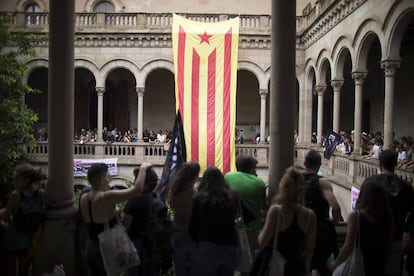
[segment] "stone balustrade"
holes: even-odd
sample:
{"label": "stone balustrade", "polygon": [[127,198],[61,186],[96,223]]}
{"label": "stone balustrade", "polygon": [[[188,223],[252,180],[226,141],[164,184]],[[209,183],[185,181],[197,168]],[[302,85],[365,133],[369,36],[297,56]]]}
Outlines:
{"label": "stone balustrade", "polygon": [[[143,142],[129,143],[104,143],[95,142],[83,144],[74,143],[73,148],[74,159],[93,159],[118,158],[118,166],[135,166],[144,162],[150,162],[156,166],[163,167],[167,153],[164,148],[164,144]],[[359,156],[349,156],[335,153],[330,160],[323,158],[321,170],[325,177],[329,178],[331,182],[348,190],[352,187],[360,187],[364,179],[379,172],[379,165],[377,159],[370,159]],[[236,156],[242,155],[246,155],[254,157],[258,160],[258,169],[262,171],[267,171],[269,162],[269,144],[236,144]],[[26,152],[32,156],[39,164],[47,164],[48,160],[48,143],[41,141],[34,148],[26,147]],[[304,168],[304,158],[309,149],[297,146],[294,153],[295,157],[294,161],[296,166],[300,168]],[[397,169],[395,173],[410,183],[413,183],[413,171]],[[319,149],[323,155],[322,149]],[[265,176],[265,173],[260,174]]]}
{"label": "stone balustrade", "polygon": [[[98,30],[101,35],[112,33],[116,30],[122,33],[141,33],[145,32],[154,33],[170,33],[172,24],[172,13],[97,13],[83,12],[75,14],[75,31],[77,34],[86,33],[96,33]],[[296,28],[297,34],[302,36],[301,42],[305,45],[309,45],[313,43],[332,28],[368,0],[326,0],[319,1],[302,15],[296,17]],[[201,22],[216,22],[239,16],[240,16],[240,35],[271,35],[271,15],[225,14],[179,14],[189,19]],[[13,15],[12,29],[19,29],[23,28],[27,31],[40,32],[48,32],[49,14],[44,12],[34,13],[14,12]]]}

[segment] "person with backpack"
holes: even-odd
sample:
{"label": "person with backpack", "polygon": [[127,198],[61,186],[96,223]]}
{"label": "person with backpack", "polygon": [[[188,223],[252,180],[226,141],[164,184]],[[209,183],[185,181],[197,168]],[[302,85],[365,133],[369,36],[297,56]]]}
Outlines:
{"label": "person with backpack", "polygon": [[[138,252],[141,262],[141,264],[128,270],[128,275],[153,276],[157,276],[165,274],[172,266],[172,262],[170,242],[170,238],[172,231],[172,224],[168,214],[168,210],[164,202],[159,199],[154,191],[158,181],[158,177],[153,167],[148,168],[144,183],[143,193],[128,200],[124,209],[124,214],[123,223]],[[134,169],[134,176],[137,177],[138,169]]]}
{"label": "person with backpack", "polygon": [[361,187],[361,190],[366,182],[376,181],[382,184],[387,192],[390,202],[394,223],[393,228],[393,241],[390,255],[387,261],[386,271],[386,275],[393,276],[398,276],[402,274],[403,259],[402,240],[404,225],[407,215],[414,207],[414,190],[410,184],[394,174],[398,155],[394,150],[386,149],[381,152],[379,156],[379,162],[381,173],[373,176],[367,177]]}
{"label": "person with backpack", "polygon": [[[333,254],[335,257],[338,252],[337,243],[337,235],[335,225],[342,219],[341,210],[336,198],[331,184],[328,179],[318,175],[318,172],[321,166],[321,156],[319,152],[315,150],[310,150],[306,155],[304,164],[305,168],[304,176],[305,180],[305,187],[304,191],[305,201],[305,207],[312,209],[315,213],[317,220],[317,233],[315,251],[312,260],[312,269],[317,271],[321,276],[330,275],[332,274],[331,270],[328,268],[327,263],[328,258]],[[329,212],[331,208],[332,210],[331,215]]]}
{"label": "person with backpack", "polygon": [[7,224],[5,232],[3,234],[1,248],[6,257],[6,275],[16,275],[16,261],[18,265],[18,275],[23,276],[29,275],[29,268],[33,260],[33,257],[40,245],[43,231],[43,220],[46,207],[45,191],[40,188],[40,182],[47,179],[47,175],[39,168],[34,168],[28,165],[23,165],[16,168],[14,178],[15,189],[11,194],[8,200],[3,218],[3,222]]}

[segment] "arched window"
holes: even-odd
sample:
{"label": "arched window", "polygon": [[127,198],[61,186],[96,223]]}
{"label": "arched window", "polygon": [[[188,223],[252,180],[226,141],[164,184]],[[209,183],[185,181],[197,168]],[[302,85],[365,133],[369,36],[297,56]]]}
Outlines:
{"label": "arched window", "polygon": [[40,6],[35,3],[30,3],[25,7],[26,19],[26,24],[29,25],[39,25],[40,23],[40,16],[37,14],[34,13],[40,13],[41,11]]}
{"label": "arched window", "polygon": [[94,10],[95,13],[111,13],[115,12],[115,10],[114,6],[111,2],[107,1],[102,1],[100,2],[99,2],[95,5]]}
{"label": "arched window", "polygon": [[[95,13],[114,13],[115,11],[114,5],[111,2],[107,1],[103,1],[99,2],[95,5],[94,10]],[[108,14],[106,16],[105,14],[105,19],[106,25],[114,25],[115,21],[114,15]]]}

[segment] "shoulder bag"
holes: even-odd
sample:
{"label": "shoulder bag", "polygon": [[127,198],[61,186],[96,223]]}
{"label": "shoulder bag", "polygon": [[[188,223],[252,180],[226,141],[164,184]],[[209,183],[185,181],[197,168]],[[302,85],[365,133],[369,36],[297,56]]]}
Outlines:
{"label": "shoulder bag", "polygon": [[251,268],[253,261],[253,259],[251,251],[249,242],[245,223],[242,209],[240,199],[238,201],[240,217],[236,222],[236,226],[239,238],[240,252],[240,257],[239,262],[237,267],[237,271],[242,272],[249,272]]}
{"label": "shoulder bag", "polygon": [[278,210],[277,225],[276,225],[273,243],[273,250],[272,255],[269,261],[269,269],[268,274],[269,276],[284,275],[286,260],[282,255],[277,249],[278,237],[280,226],[282,213],[282,209],[280,205],[276,205]]}
{"label": "shoulder bag", "polygon": [[118,219],[117,223],[110,229],[108,222],[104,222],[105,227],[104,231],[98,235],[99,240],[100,250],[105,268],[106,271],[109,276],[115,276],[119,275],[123,272],[126,272],[129,268],[140,265],[140,260],[135,247],[133,243],[130,239],[124,227]]}
{"label": "shoulder bag", "polygon": [[353,250],[350,256],[343,262],[338,266],[334,269],[332,276],[365,276],[365,270],[364,265],[363,254],[360,247],[360,215],[358,210],[357,212],[357,217],[355,225],[356,236],[354,242]]}

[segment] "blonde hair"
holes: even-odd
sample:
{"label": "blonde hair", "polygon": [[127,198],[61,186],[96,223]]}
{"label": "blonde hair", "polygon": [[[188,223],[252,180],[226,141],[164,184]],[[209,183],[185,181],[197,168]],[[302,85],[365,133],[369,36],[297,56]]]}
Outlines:
{"label": "blonde hair", "polygon": [[288,205],[293,206],[298,204],[303,205],[304,199],[304,178],[302,173],[295,167],[291,166],[292,167],[287,168],[279,183],[279,190],[277,195],[273,198],[272,202],[283,205]]}

